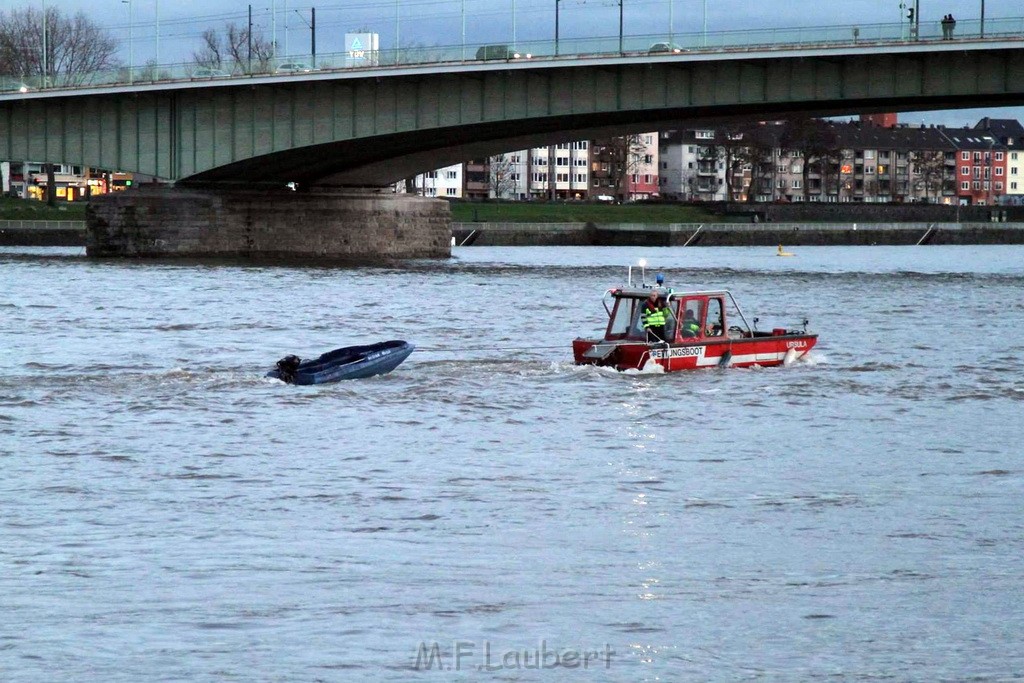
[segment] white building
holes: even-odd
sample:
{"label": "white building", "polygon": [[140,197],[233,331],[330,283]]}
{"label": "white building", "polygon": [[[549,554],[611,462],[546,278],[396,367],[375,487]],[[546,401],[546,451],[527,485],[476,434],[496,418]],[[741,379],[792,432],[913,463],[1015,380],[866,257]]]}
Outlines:
{"label": "white building", "polygon": [[725,165],[722,160],[710,157],[708,145],[713,145],[717,134],[713,129],[690,129],[660,133],[659,137],[660,179],[661,195],[666,198],[688,201],[721,201],[726,198],[725,185]]}

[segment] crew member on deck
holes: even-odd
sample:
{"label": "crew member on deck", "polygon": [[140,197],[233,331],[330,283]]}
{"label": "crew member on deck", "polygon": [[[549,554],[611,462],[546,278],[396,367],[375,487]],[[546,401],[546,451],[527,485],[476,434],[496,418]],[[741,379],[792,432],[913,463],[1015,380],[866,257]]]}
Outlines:
{"label": "crew member on deck", "polygon": [[667,341],[666,324],[671,314],[664,296],[660,296],[653,290],[644,304],[641,314],[641,319],[643,326],[647,333],[647,343],[662,343]]}

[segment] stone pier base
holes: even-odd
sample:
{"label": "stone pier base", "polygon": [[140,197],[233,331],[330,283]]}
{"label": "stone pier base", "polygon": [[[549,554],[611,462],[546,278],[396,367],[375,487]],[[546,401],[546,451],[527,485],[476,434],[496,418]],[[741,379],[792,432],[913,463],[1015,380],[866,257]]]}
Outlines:
{"label": "stone pier base", "polygon": [[303,193],[283,188],[249,188],[144,186],[132,190],[93,198],[87,211],[87,255],[99,257],[216,257],[289,260],[317,260],[361,263],[395,259],[450,257],[450,212],[446,201],[409,195],[315,188]]}

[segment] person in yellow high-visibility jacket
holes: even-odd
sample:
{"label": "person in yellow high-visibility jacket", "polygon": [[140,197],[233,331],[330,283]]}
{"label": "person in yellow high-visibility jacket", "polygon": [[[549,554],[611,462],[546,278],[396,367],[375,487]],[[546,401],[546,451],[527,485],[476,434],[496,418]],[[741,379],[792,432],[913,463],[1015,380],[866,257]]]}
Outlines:
{"label": "person in yellow high-visibility jacket", "polygon": [[671,314],[664,296],[660,296],[656,291],[652,291],[649,297],[645,302],[641,314],[641,322],[647,334],[647,343],[660,343],[668,341],[666,327]]}

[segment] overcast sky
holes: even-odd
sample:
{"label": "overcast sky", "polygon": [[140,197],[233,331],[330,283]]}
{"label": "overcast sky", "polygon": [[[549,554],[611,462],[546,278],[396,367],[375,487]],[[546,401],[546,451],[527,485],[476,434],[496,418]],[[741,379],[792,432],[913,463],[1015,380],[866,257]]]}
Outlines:
{"label": "overcast sky", "polygon": [[[318,54],[343,51],[344,33],[363,29],[379,33],[381,49],[393,48],[398,35],[402,45],[459,45],[462,41],[464,15],[466,44],[497,43],[520,43],[553,40],[556,0],[252,0],[253,21],[268,38],[275,33],[280,54],[301,55],[309,52],[309,7],[316,6]],[[670,32],[680,43],[703,31],[706,17],[707,32],[846,25],[861,25],[861,35],[869,35],[871,24],[899,23],[906,13],[899,0],[844,0],[837,2],[702,0],[623,0],[624,34],[649,36],[651,41],[666,40]],[[249,1],[235,0],[0,0],[0,10],[48,5],[72,12],[82,10],[122,42],[122,60],[128,62],[129,23],[135,65],[156,57],[157,15],[159,11],[160,63],[185,62],[199,46],[202,31],[234,22],[243,26],[247,21]],[[618,35],[619,0],[559,0],[560,38],[565,39]],[[982,3],[978,0],[920,0],[922,22],[936,22],[949,12],[958,20],[957,32],[976,32]],[[1019,0],[986,0],[986,30],[992,32],[1011,23],[1016,31],[1024,30],[1024,4]],[[901,120],[963,125],[987,114],[1024,119],[1024,108],[901,115]]]}

